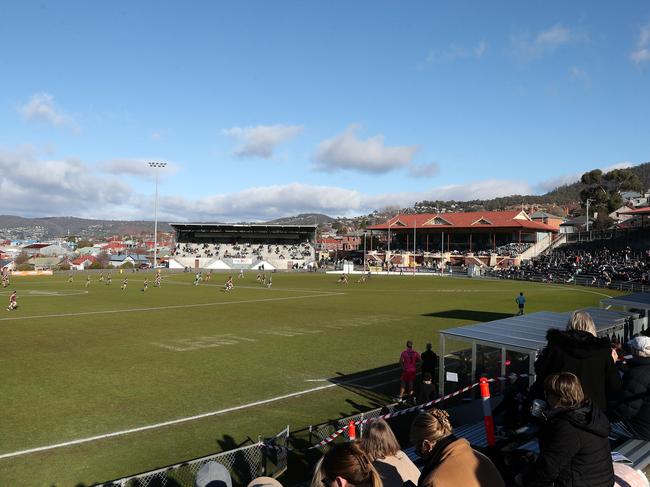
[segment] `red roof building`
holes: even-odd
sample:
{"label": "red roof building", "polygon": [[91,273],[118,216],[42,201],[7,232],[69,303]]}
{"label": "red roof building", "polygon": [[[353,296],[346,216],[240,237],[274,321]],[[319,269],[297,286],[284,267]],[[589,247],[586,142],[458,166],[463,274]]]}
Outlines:
{"label": "red roof building", "polygon": [[557,229],[549,225],[534,221],[523,211],[493,211],[423,214],[399,214],[384,223],[368,227],[370,231],[390,232],[391,249],[413,250],[415,237],[415,247],[418,251],[474,251],[495,249],[499,245],[519,242],[526,243],[534,243],[538,241],[538,234],[557,233]]}

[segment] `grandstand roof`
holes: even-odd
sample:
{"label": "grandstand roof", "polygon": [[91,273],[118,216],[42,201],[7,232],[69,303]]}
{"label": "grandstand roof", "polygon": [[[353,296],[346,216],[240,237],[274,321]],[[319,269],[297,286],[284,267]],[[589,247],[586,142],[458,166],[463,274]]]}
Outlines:
{"label": "grandstand roof", "polygon": [[384,223],[368,227],[375,230],[385,230],[414,229],[438,228],[443,229],[460,229],[465,230],[482,228],[527,230],[551,232],[558,232],[554,227],[539,222],[535,222],[523,211],[491,211],[423,214],[401,214],[395,216]]}
{"label": "grandstand roof", "polygon": [[[547,331],[552,328],[564,329],[571,313],[543,312],[539,312],[530,314],[443,330],[439,332],[447,338],[491,344],[500,347],[521,349],[530,351],[541,350],[547,344],[546,335]],[[627,318],[636,314],[598,308],[589,308],[582,310],[587,312],[592,316],[598,334],[605,334],[612,330],[623,327]]]}
{"label": "grandstand roof", "polygon": [[300,230],[309,230],[314,231],[317,227],[317,225],[288,225],[266,224],[224,223],[169,223],[174,228],[182,228],[186,229],[207,228],[234,229],[243,229],[264,230],[277,229]]}
{"label": "grandstand roof", "polygon": [[601,300],[601,304],[615,306],[623,306],[631,308],[644,309],[650,309],[650,293],[642,292]]}

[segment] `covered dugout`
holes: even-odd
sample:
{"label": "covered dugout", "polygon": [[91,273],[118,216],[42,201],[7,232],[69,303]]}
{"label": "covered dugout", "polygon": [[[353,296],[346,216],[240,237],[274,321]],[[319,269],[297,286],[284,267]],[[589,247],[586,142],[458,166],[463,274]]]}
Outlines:
{"label": "covered dugout", "polygon": [[607,307],[608,309],[612,307],[620,308],[626,311],[638,311],[641,317],[635,321],[634,326],[630,334],[632,336],[639,333],[643,330],[647,330],[648,326],[648,317],[650,314],[650,293],[640,292],[622,296],[621,296],[600,300],[601,307]]}
{"label": "covered dugout", "polygon": [[[538,353],[546,346],[546,333],[551,328],[564,329],[572,312],[537,312],[529,314],[442,330],[440,334],[440,355],[439,374],[440,394],[443,395],[475,383],[482,375],[491,378],[504,377],[511,373],[530,375],[529,380],[532,385],[534,378],[534,363]],[[597,308],[588,308],[581,310],[588,312],[594,320],[598,336],[623,336],[638,317],[638,313]]]}

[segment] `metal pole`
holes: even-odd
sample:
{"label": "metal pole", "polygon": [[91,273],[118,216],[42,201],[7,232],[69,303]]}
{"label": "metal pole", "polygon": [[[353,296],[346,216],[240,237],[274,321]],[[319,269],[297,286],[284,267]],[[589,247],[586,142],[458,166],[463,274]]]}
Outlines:
{"label": "metal pole", "polygon": [[416,227],[417,223],[415,219],[414,220],[414,229],[413,248],[413,275],[415,275],[416,271]]}
{"label": "metal pole", "polygon": [[591,200],[592,199],[587,198],[586,203],[586,228],[587,234],[589,231],[589,208]]}
{"label": "metal pole", "polygon": [[154,246],[153,267],[156,268],[157,262],[157,242],[158,206],[158,182],[159,178],[158,169],[166,167],[167,164],[163,162],[149,162],[150,167],[154,168],[155,174],[155,195],[154,228]]}
{"label": "metal pole", "polygon": [[366,246],[366,242],[367,232],[364,231],[364,273],[368,272],[367,271],[367,267]]}

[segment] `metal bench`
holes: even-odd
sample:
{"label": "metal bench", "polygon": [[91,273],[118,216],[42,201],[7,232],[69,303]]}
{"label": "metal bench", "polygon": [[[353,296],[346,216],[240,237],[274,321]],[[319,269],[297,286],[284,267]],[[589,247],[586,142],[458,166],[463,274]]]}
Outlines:
{"label": "metal bench", "polygon": [[648,441],[637,439],[629,439],[619,446],[616,451],[631,461],[631,465],[633,468],[642,470],[650,464],[650,441]]}

